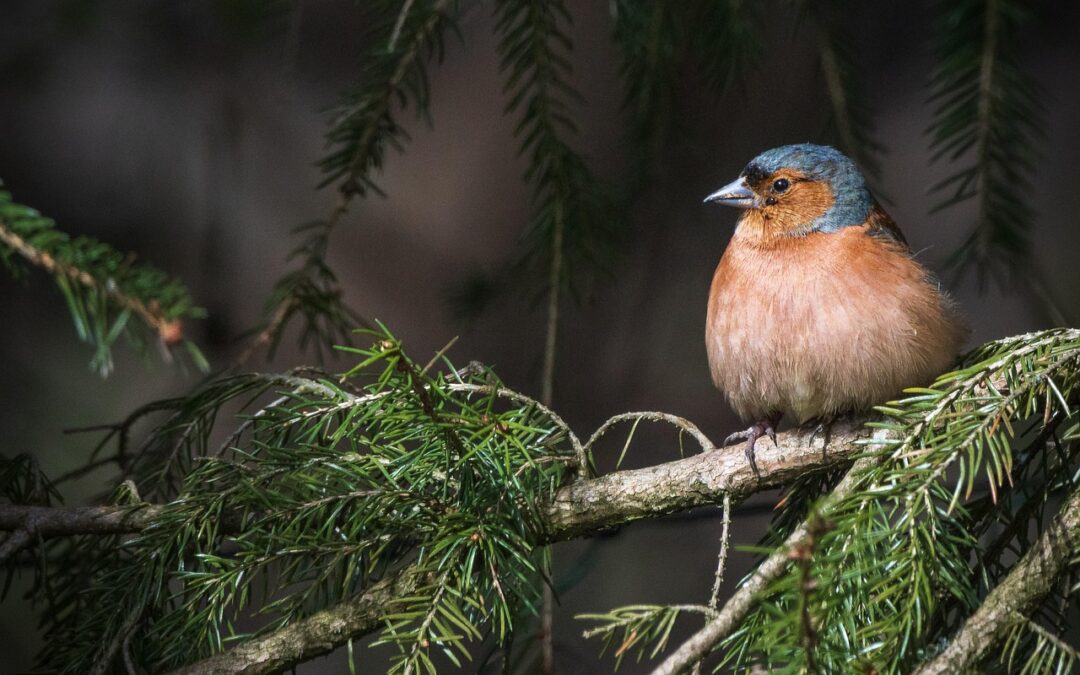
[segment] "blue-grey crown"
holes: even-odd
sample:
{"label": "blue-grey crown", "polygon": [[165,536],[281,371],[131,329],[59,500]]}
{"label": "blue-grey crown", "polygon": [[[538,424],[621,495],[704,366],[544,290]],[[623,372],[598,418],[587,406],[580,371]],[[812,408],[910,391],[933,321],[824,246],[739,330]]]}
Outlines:
{"label": "blue-grey crown", "polygon": [[857,165],[841,152],[830,146],[805,143],[778,147],[765,151],[753,159],[744,170],[744,175],[758,174],[768,175],[782,168],[794,169],[815,180],[826,182],[830,185],[835,200],[833,206],[811,224],[811,229],[829,232],[835,231],[843,227],[863,224],[873,205],[873,198]]}

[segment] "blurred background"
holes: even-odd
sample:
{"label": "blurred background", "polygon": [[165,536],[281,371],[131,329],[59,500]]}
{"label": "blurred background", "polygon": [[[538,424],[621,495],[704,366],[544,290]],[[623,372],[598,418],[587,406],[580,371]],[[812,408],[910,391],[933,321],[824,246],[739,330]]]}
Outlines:
{"label": "blurred background", "polygon": [[[218,369],[241,349],[240,337],[259,321],[272,286],[287,270],[295,226],[327,216],[337,199],[333,189],[317,190],[329,107],[356,81],[368,27],[357,3],[315,0],[271,4],[241,0],[110,2],[94,0],[5,0],[0,7],[0,177],[18,201],[51,216],[68,233],[92,235],[182,278],[209,317],[185,329]],[[643,168],[625,109],[611,4],[598,0],[572,3],[573,83],[585,99],[572,110],[581,130],[571,141],[618,199],[618,253],[575,302],[566,299],[558,339],[553,405],[582,436],[618,411],[660,410],[688,417],[716,441],[740,426],[710,382],[703,345],[705,301],[711,276],[738,214],[702,203],[702,197],[735,177],[748,160],[764,149],[793,142],[830,142],[830,106],[812,31],[801,30],[789,2],[764,3],[762,57],[739,84],[717,97],[692,67],[677,74],[671,129]],[[513,388],[539,394],[545,314],[541,295],[516,286],[478,308],[476,289],[507,282],[507,263],[520,257],[529,216],[529,192],[514,130],[518,116],[507,116],[490,6],[482,3],[460,20],[461,39],[449,37],[444,61],[431,67],[431,125],[407,111],[399,117],[411,137],[403,154],[390,154],[379,182],[386,195],[356,200],[334,233],[328,258],[355,312],[385,322],[421,361],[458,335],[451,359],[488,363]],[[87,367],[91,350],[77,340],[62,300],[47,277],[35,271],[24,283],[0,273],[0,306],[10,330],[0,332],[0,412],[4,454],[32,453],[50,476],[83,464],[95,438],[63,430],[119,420],[142,402],[186,392],[202,376],[118,349],[117,370],[104,381]],[[879,187],[919,258],[938,271],[971,229],[974,201],[932,214],[928,188],[952,172],[947,163],[930,164],[928,94],[930,9],[923,3],[861,3],[850,24],[882,154]],[[610,671],[572,616],[631,603],[704,602],[711,586],[720,530],[719,510],[703,509],[625,528],[607,536],[555,546],[556,571],[576,583],[561,595],[555,618],[557,661],[562,673]],[[1046,94],[1034,179],[1023,195],[1037,212],[1030,232],[1034,259],[1061,311],[1075,325],[1079,313],[1080,113],[1080,5],[1043,2],[1024,65]],[[1028,294],[992,285],[981,292],[971,275],[945,279],[974,326],[970,345],[1050,325],[1051,319]],[[28,671],[41,641],[17,587],[0,606],[0,672]],[[639,467],[678,457],[676,437],[666,429],[641,429],[624,465]],[[760,539],[777,494],[761,494],[736,509],[732,543],[747,546]],[[250,367],[279,370],[313,361],[288,333],[270,365],[259,355]],[[68,504],[88,499],[110,486],[108,469],[66,488]],[[736,550],[724,584],[728,594],[754,558]],[[301,673],[339,672],[345,659],[340,653],[299,667]],[[610,470],[622,439],[611,437],[600,466]]]}

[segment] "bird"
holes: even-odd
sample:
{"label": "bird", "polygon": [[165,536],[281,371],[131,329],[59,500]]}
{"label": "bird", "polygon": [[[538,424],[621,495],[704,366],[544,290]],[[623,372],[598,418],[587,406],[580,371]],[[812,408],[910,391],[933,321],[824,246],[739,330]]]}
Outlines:
{"label": "bird", "polygon": [[751,160],[733,182],[708,195],[704,201],[743,209],[733,234],[715,270],[708,298],[705,339],[712,380],[739,417],[753,425],[728,437],[723,445],[746,439],[745,452],[755,476],[761,476],[754,455],[756,441],[766,435],[776,444],[776,426],[785,416],[801,426],[814,421],[828,423],[846,414],[868,410],[909,388],[927,384],[952,365],[969,331],[958,306],[934,275],[917,260],[900,229],[873,196],[857,164],[832,146],[803,143],[769,149]]}

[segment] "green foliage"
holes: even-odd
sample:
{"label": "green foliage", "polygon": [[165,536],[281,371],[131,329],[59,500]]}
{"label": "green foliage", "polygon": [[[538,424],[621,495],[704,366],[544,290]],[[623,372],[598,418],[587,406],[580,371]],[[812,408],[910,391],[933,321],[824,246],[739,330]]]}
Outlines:
{"label": "green foliage", "polygon": [[[1080,390],[1080,331],[1050,331],[992,343],[970,354],[961,368],[938,379],[932,388],[909,391],[910,397],[880,408],[886,419],[874,425],[882,432],[867,450],[877,460],[859,477],[856,491],[819,512],[823,527],[791,553],[793,564],[743,626],[724,643],[725,662],[741,671],[758,662],[777,672],[816,670],[840,672],[867,667],[883,673],[903,672],[932,652],[935,642],[952,634],[960,621],[978,605],[980,595],[1013,555],[1006,546],[993,543],[1026,537],[1028,526],[1041,520],[1038,510],[1021,514],[1016,507],[1028,488],[1046,496],[1075,486],[1080,435],[1077,395]],[[1000,526],[1019,515],[1022,520],[1018,529]],[[983,488],[988,494],[972,499],[972,495]]]}
{"label": "green foliage", "polygon": [[22,276],[26,263],[43,269],[51,275],[65,298],[80,339],[92,345],[96,351],[90,365],[104,376],[113,368],[112,348],[122,336],[138,349],[145,350],[148,343],[157,341],[169,346],[182,342],[196,365],[205,370],[206,362],[196,346],[182,338],[182,321],[204,316],[203,310],[195,306],[184,285],[154,267],[134,262],[134,258],[90,237],[71,237],[55,228],[55,222],[32,209],[13,202],[10,193],[0,188],[0,261],[17,276]]}
{"label": "green foliage", "polygon": [[974,267],[981,283],[989,276],[1004,284],[1028,273],[1031,266],[1029,232],[1034,215],[1027,198],[1037,159],[1035,142],[1041,134],[1044,115],[1039,89],[1031,76],[1024,72],[1020,59],[1020,49],[1025,40],[1022,28],[1032,18],[1033,6],[1021,0],[963,0],[959,2],[938,2],[935,26],[937,62],[930,81],[932,103],[936,105],[930,135],[935,162],[943,159],[961,166],[933,189],[943,197],[935,209],[942,209],[970,199],[977,199],[975,222],[967,241],[950,259],[950,265],[962,270]]}
{"label": "green foliage", "polygon": [[10,458],[0,455],[0,498],[14,504],[28,504],[47,505],[55,501],[62,501],[59,493],[52,482],[42,473],[35,458],[30,455],[23,453]]}
{"label": "green foliage", "polygon": [[356,89],[346,94],[337,107],[327,135],[328,153],[319,164],[325,173],[324,185],[341,181],[340,188],[344,194],[366,194],[370,191],[380,192],[373,175],[384,166],[386,147],[401,149],[409,137],[395,119],[395,108],[411,104],[421,117],[428,117],[429,89],[426,62],[433,57],[441,61],[443,50],[443,36],[448,28],[453,29],[459,3],[455,0],[417,0],[401,3],[401,14],[390,10],[398,4],[381,0],[368,8],[372,28],[367,38],[378,46],[370,51],[362,61],[363,69]]}
{"label": "green foliage", "polygon": [[500,641],[509,638],[516,610],[536,607],[532,546],[539,538],[539,508],[566,479],[568,468],[578,461],[557,424],[524,398],[506,398],[490,371],[473,369],[430,374],[406,356],[393,336],[380,331],[369,349],[345,349],[361,361],[337,381],[300,376],[244,376],[210,384],[154,434],[169,440],[178,430],[203,448],[208,445],[214,414],[231,401],[248,402],[253,394],[269,391],[271,381],[287,387],[278,398],[246,415],[226,442],[222,453],[189,465],[181,491],[147,530],[118,546],[78,553],[94,560],[90,575],[65,582],[81,589],[48,610],[55,619],[41,665],[67,672],[85,672],[101,657],[100,645],[126,640],[136,661],[158,671],[216,652],[250,635],[239,626],[257,625],[256,634],[270,631],[361,593],[377,582],[405,572],[420,580],[413,591],[382,610],[385,626],[377,642],[398,648],[392,672],[433,672],[433,655],[439,653],[456,663],[469,656],[465,644],[490,632]]}
{"label": "green foliage", "polygon": [[686,25],[693,29],[688,32],[687,39],[692,55],[696,58],[701,76],[716,95],[723,93],[744,77],[760,62],[764,52],[764,46],[761,34],[764,8],[762,4],[743,0],[704,0],[687,5],[688,15]]}
{"label": "green foliage", "polygon": [[572,19],[562,0],[498,0],[495,9],[501,67],[506,74],[507,112],[520,112],[521,118],[515,132],[521,144],[519,153],[529,160],[525,178],[532,186],[532,216],[529,228],[525,263],[550,273],[548,287],[574,289],[575,275],[583,268],[603,268],[617,231],[608,197],[582,157],[567,143],[567,137],[577,132],[570,106],[581,98],[569,82],[571,68],[568,56],[573,47],[565,29]]}
{"label": "green foliage", "polygon": [[643,0],[619,0],[612,4],[615,20],[615,39],[622,56],[621,73],[624,85],[624,108],[630,113],[634,126],[634,140],[645,147],[648,159],[655,159],[674,117],[680,70],[690,66],[707,88],[717,95],[724,93],[757,64],[763,51],[760,33],[760,4],[733,0],[668,3]]}
{"label": "green foliage", "polygon": [[656,156],[659,144],[672,121],[676,98],[677,70],[680,60],[684,27],[681,14],[672,3],[637,0],[619,0],[611,5],[615,14],[614,38],[622,57],[620,68],[624,91],[623,108],[629,113],[633,124],[634,140],[643,145],[648,157]]}
{"label": "green foliage", "polygon": [[595,622],[596,626],[585,631],[584,636],[588,638],[599,637],[603,639],[602,654],[615,645],[613,654],[616,658],[616,669],[627,653],[635,652],[638,663],[645,657],[654,658],[665,649],[678,619],[685,614],[698,614],[710,619],[716,612],[705,606],[685,605],[664,606],[660,605],[633,605],[618,608],[604,614],[582,614],[575,617],[581,620]]}
{"label": "green foliage", "polygon": [[294,317],[302,318],[301,345],[314,347],[321,362],[325,345],[348,342],[351,329],[369,324],[344,304],[340,287],[326,259],[330,236],[353,198],[382,193],[375,180],[385,163],[387,147],[402,151],[409,135],[398,122],[395,114],[411,105],[419,117],[429,120],[428,60],[442,61],[445,32],[456,29],[458,0],[412,0],[402,3],[399,11],[394,11],[398,3],[381,0],[366,7],[370,27],[364,38],[374,45],[362,61],[363,68],[355,88],[344,95],[335,109],[326,137],[328,152],[319,164],[325,175],[322,185],[338,184],[339,202],[328,218],[297,229],[305,236],[289,258],[301,258],[303,263],[276,283],[264,311],[265,318],[254,339],[236,362],[243,365],[258,348],[266,347],[271,357],[286,327]]}

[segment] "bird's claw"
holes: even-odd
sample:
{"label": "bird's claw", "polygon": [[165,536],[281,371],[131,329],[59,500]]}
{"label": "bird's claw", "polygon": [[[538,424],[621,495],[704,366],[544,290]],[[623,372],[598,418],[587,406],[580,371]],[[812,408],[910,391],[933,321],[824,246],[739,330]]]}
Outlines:
{"label": "bird's claw", "polygon": [[749,439],[752,434],[753,428],[752,426],[751,428],[729,434],[724,440],[721,447],[727,447],[736,441]]}
{"label": "bird's claw", "polygon": [[778,443],[774,427],[779,419],[775,420],[765,420],[757,422],[747,429],[733,433],[725,438],[722,447],[727,446],[738,440],[746,440],[745,454],[755,477],[760,479],[760,472],[755,457],[755,448],[757,440],[762,436],[767,436],[777,448]]}
{"label": "bird's claw", "polygon": [[827,452],[831,437],[831,428],[836,419],[826,419],[819,422],[811,432],[808,443],[808,445],[812,447],[819,434],[823,439],[822,453],[822,458],[824,462],[828,459]]}

